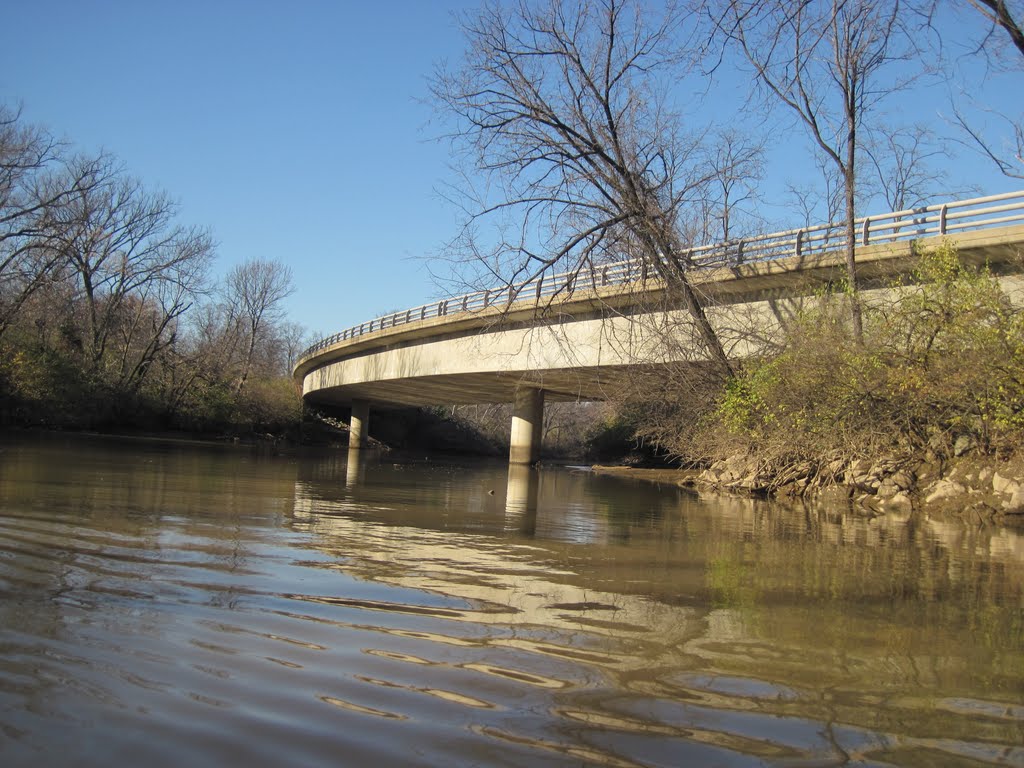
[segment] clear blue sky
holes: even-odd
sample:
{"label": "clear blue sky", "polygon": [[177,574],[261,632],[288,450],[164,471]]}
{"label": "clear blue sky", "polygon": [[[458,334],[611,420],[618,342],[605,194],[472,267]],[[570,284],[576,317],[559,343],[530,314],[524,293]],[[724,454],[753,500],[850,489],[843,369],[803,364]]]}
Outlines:
{"label": "clear blue sky", "polygon": [[[448,177],[448,147],[431,140],[437,133],[426,97],[426,79],[439,59],[458,59],[463,43],[450,14],[453,9],[476,7],[476,0],[366,2],[311,0],[289,3],[254,0],[177,0],[163,3],[134,0],[35,0],[7,3],[3,11],[4,43],[0,50],[0,101],[22,105],[25,120],[43,124],[88,151],[104,148],[122,159],[131,173],[180,201],[182,222],[210,226],[219,245],[219,270],[251,258],[278,258],[292,266],[296,290],[288,305],[290,316],[313,332],[329,333],[393,309],[416,305],[438,294],[421,257],[437,251],[456,231],[458,216],[435,192]],[[970,155],[950,166],[951,183],[976,184],[993,193],[1024,185],[997,177],[985,163]],[[775,145],[775,180],[792,170],[792,156],[804,139],[794,127]],[[933,94],[915,105],[928,116],[944,105]]]}

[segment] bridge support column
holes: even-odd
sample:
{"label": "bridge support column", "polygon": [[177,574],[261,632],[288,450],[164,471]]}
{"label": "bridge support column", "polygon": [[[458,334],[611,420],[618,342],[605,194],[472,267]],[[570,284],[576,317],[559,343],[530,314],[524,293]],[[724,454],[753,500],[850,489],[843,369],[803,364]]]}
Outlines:
{"label": "bridge support column", "polygon": [[533,464],[539,459],[542,438],[544,397],[543,390],[534,388],[523,388],[516,391],[511,427],[509,462],[513,464]]}
{"label": "bridge support column", "polygon": [[367,440],[369,421],[369,402],[364,400],[353,400],[351,407],[349,442],[349,449],[357,449],[365,447]]}

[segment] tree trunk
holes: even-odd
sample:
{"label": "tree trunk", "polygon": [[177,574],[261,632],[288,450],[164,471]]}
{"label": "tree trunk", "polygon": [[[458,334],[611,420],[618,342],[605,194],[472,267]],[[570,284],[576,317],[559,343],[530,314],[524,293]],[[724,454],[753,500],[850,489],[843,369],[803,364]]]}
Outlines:
{"label": "tree trunk", "polygon": [[863,329],[861,305],[859,299],[856,275],[855,249],[857,236],[855,218],[856,213],[855,198],[855,175],[856,129],[852,117],[848,116],[849,126],[846,163],[844,168],[846,223],[846,243],[845,256],[851,316],[851,322],[855,340],[859,343],[863,343]]}

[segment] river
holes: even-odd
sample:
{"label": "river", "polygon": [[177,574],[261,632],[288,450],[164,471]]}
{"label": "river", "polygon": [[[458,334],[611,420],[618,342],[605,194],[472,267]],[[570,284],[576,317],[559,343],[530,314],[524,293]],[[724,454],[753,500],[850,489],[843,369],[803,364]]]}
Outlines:
{"label": "river", "polygon": [[0,766],[18,766],[627,766],[1024,765],[1024,536],[1021,532],[900,516],[869,517],[839,509],[808,509],[746,499],[702,498],[682,489],[595,475],[580,468],[510,469],[500,464],[454,464],[329,453],[283,455],[239,447],[85,437],[10,435],[0,439]]}

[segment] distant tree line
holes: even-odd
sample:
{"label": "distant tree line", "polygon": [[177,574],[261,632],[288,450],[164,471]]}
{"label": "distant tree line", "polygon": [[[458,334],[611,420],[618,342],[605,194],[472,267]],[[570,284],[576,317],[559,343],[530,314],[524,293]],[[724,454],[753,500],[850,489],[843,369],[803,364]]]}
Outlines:
{"label": "distant tree line", "polygon": [[82,154],[41,127],[27,123],[18,111],[0,104],[0,415],[1,423],[83,428],[137,427],[155,429],[230,430],[275,429],[296,421],[302,409],[290,375],[290,365],[302,343],[302,329],[285,319],[281,301],[292,292],[291,271],[280,262],[255,259],[233,267],[222,280],[213,277],[216,246],[210,231],[179,222],[176,202],[132,177],[117,159],[107,154]]}

